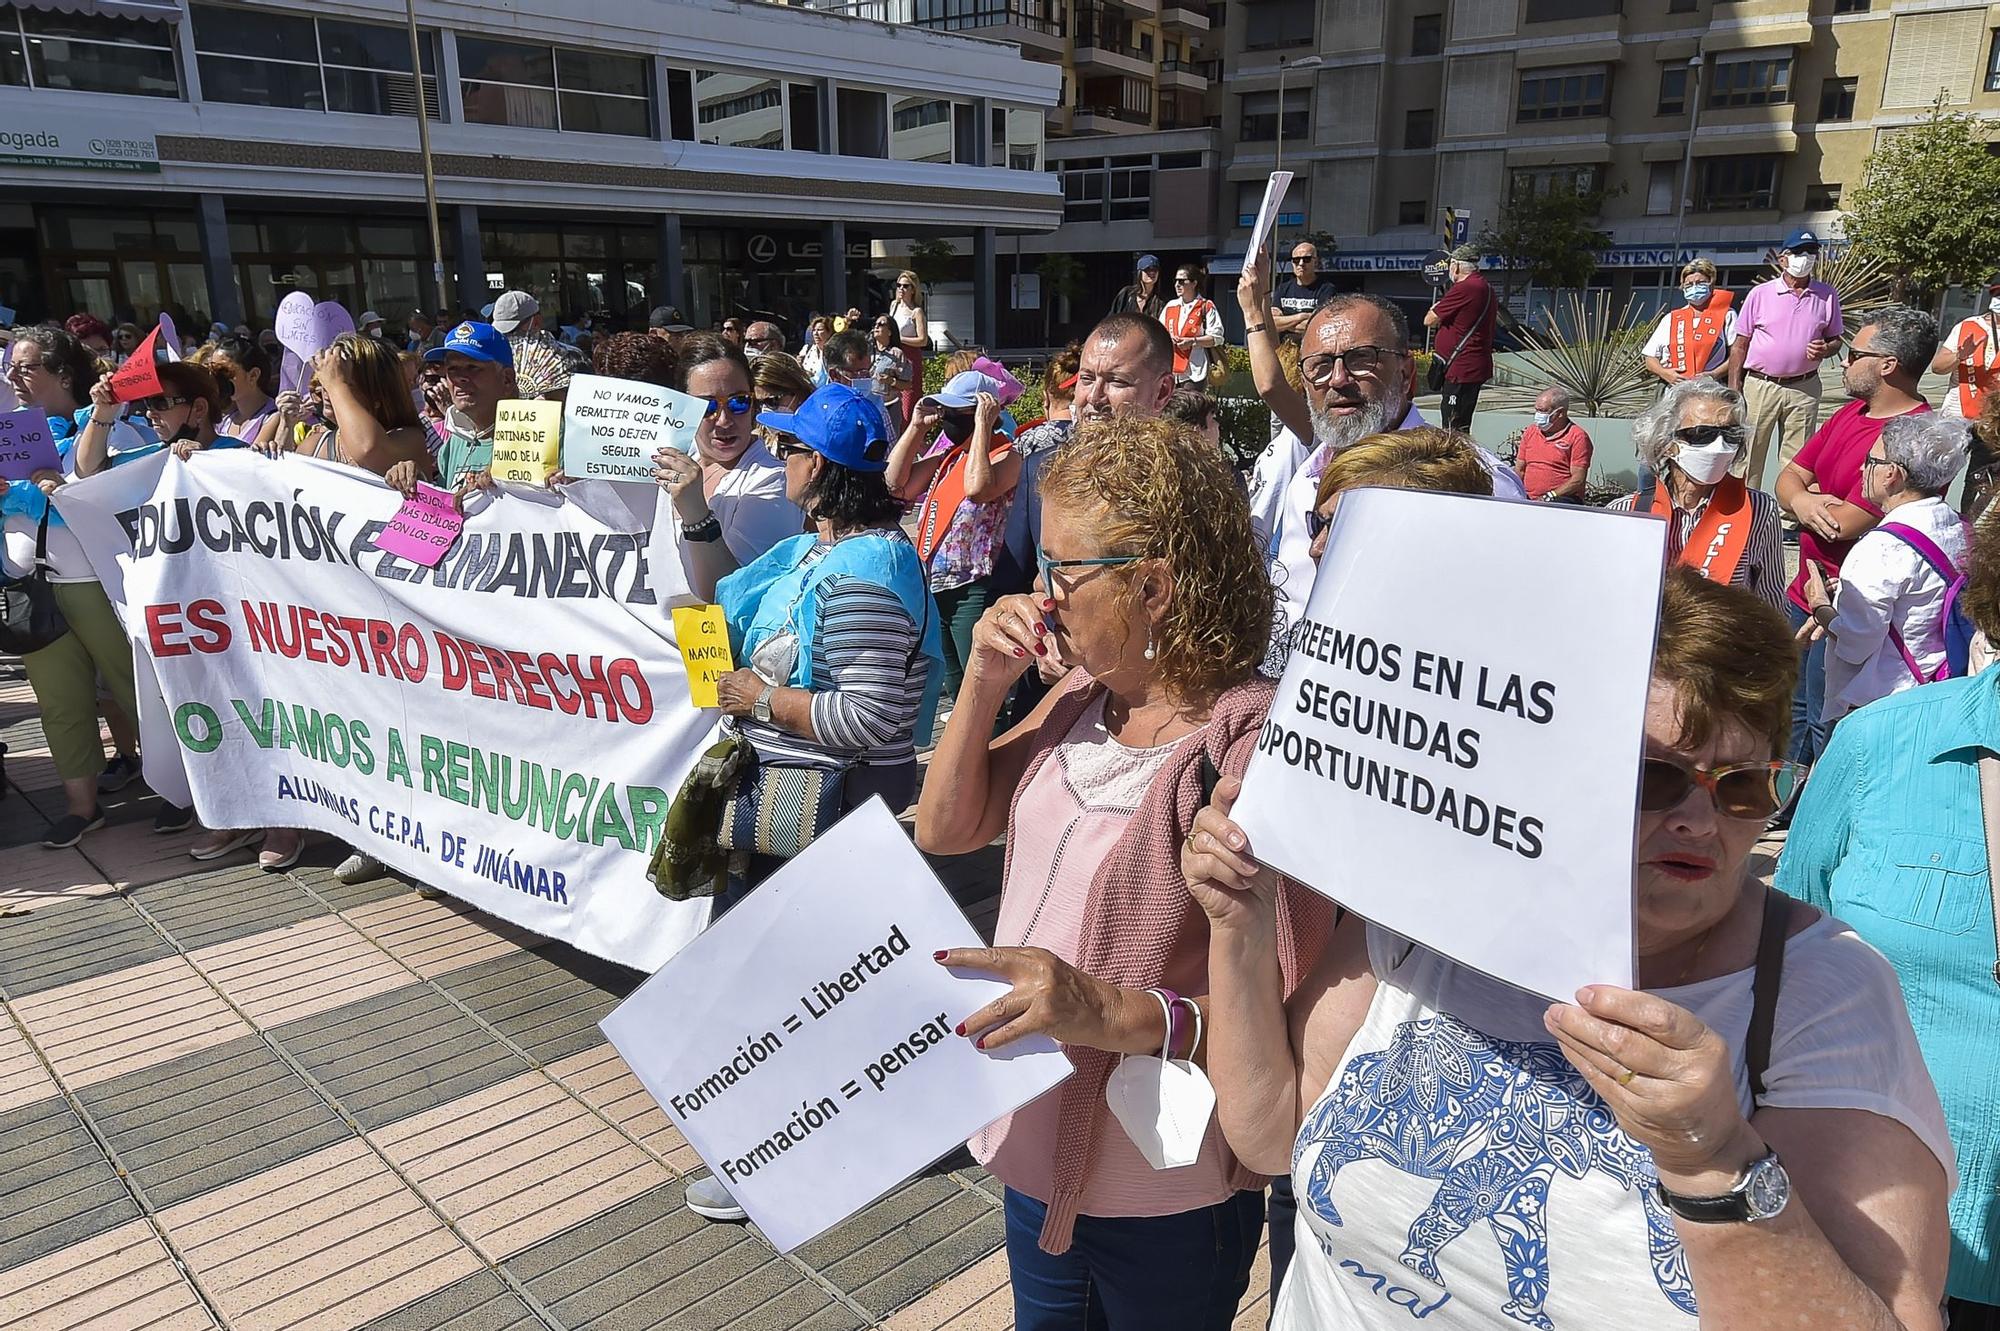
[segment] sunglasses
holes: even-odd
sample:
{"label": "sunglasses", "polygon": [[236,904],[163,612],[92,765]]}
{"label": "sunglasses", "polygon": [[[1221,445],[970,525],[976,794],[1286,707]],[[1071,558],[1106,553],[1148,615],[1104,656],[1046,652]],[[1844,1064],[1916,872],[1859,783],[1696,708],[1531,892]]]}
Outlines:
{"label": "sunglasses", "polygon": [[1316,509],[1312,509],[1306,515],[1306,524],[1309,541],[1318,539],[1319,535],[1330,527],[1333,518],[1323,515]]}
{"label": "sunglasses", "polygon": [[1843,361],[1850,364],[1857,361],[1870,358],[1885,357],[1893,353],[1869,349],[1861,349],[1849,347],[1844,349],[1841,354]]}
{"label": "sunglasses", "polygon": [[741,416],[747,414],[755,404],[753,398],[747,394],[737,394],[722,398],[709,398],[704,413],[704,417],[717,415],[726,408],[730,415]]}
{"label": "sunglasses", "polygon": [[1768,819],[1789,801],[1804,779],[1804,768],[1793,762],[1781,760],[1726,765],[1707,769],[1685,767],[1665,759],[1647,758],[1642,761],[1639,806],[1643,812],[1663,812],[1677,807],[1697,785],[1707,790],[1719,815],[1742,820]]}
{"label": "sunglasses", "polygon": [[1735,447],[1741,447],[1747,436],[1744,427],[1733,425],[1698,425],[1679,429],[1674,432],[1674,438],[1693,447],[1704,447],[1718,439]]}
{"label": "sunglasses", "polygon": [[1057,570],[1084,568],[1104,568],[1122,566],[1140,561],[1144,556],[1115,556],[1061,560],[1051,559],[1038,544],[1035,551],[1037,566],[1043,586],[1052,590],[1054,586],[1053,574]]}
{"label": "sunglasses", "polygon": [[1310,255],[1295,255],[1290,257],[1290,262],[1295,265],[1316,263],[1316,256]]}
{"label": "sunglasses", "polygon": [[810,455],[816,451],[810,447],[789,439],[784,439],[774,443],[773,450],[780,461],[788,461],[793,455]]}
{"label": "sunglasses", "polygon": [[195,399],[188,397],[163,395],[141,399],[136,404],[142,413],[149,414],[163,413],[179,406],[190,403]]}

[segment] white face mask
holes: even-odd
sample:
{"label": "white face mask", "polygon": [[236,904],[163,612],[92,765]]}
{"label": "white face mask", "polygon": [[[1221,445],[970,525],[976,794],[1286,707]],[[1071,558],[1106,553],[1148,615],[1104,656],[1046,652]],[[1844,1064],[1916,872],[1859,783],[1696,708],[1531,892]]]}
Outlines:
{"label": "white face mask", "polygon": [[1686,302],[1690,305],[1702,305],[1708,300],[1712,293],[1713,289],[1712,285],[1704,283],[1692,283],[1682,287],[1683,295]]}
{"label": "white face mask", "polygon": [[[1216,1101],[1214,1089],[1202,1071],[1189,1060],[1172,1060],[1166,1047],[1159,1056],[1123,1056],[1107,1082],[1106,1102],[1132,1142],[1156,1171],[1184,1167],[1197,1160]],[[1169,1041],[1173,1025],[1171,1006],[1161,994],[1154,994],[1168,1012]],[[1195,1046],[1199,1046],[1201,1027],[1198,1010],[1195,1017]]]}
{"label": "white face mask", "polygon": [[1805,278],[1810,276],[1815,266],[1816,256],[1810,253],[1795,253],[1788,256],[1785,262],[1786,273],[1796,278]]}
{"label": "white face mask", "polygon": [[1697,484],[1710,485],[1717,483],[1726,475],[1737,454],[1737,447],[1723,440],[1719,439],[1698,447],[1682,442],[1672,461]]}
{"label": "white face mask", "polygon": [[1534,421],[1537,428],[1546,430],[1551,425],[1553,418],[1552,413],[1537,410],[1534,414]]}
{"label": "white face mask", "polygon": [[2000,296],[1994,296],[1989,301],[1989,312],[2000,316]]}

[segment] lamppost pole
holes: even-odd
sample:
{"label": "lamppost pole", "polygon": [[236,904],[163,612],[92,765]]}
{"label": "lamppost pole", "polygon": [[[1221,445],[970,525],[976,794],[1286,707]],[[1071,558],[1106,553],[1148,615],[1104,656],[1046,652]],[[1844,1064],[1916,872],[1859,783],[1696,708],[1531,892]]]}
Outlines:
{"label": "lamppost pole", "polygon": [[[1678,256],[1682,245],[1686,211],[1693,185],[1691,174],[1693,149],[1699,126],[1703,79],[1705,64],[1703,55],[1699,51],[1686,62],[1692,77],[1690,127],[1684,151],[1677,196],[1671,260],[1676,278],[1682,262]],[[1663,288],[1667,273],[1663,270]]]}
{"label": "lamppost pole", "polygon": [[[1278,58],[1277,109],[1276,116],[1276,140],[1274,154],[1274,172],[1282,170],[1282,157],[1286,108],[1285,93],[1287,58],[1281,54]],[[1309,55],[1295,62],[1291,67],[1306,71],[1317,70],[1324,62],[1320,56]],[[1272,248],[1273,278],[1275,282],[1278,226],[1274,223],[1271,229],[1270,243]],[[1279,210],[1282,215],[1282,195],[1279,201]]]}
{"label": "lamppost pole", "polygon": [[406,0],[406,15],[415,90],[415,103],[429,227],[432,245],[434,289],[434,317],[450,322],[446,313],[450,307],[446,294],[440,224],[422,67],[422,53],[414,0]]}

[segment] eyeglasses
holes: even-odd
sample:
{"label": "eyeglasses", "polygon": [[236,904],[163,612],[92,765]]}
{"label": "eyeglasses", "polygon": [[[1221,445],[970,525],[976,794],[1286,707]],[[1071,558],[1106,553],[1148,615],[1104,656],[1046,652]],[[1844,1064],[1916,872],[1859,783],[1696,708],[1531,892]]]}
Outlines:
{"label": "eyeglasses", "polygon": [[749,344],[755,346],[782,345],[782,338],[775,334],[766,334],[752,337],[746,339]]}
{"label": "eyeglasses", "polygon": [[1704,447],[1719,439],[1735,447],[1741,447],[1747,436],[1744,427],[1736,425],[1711,425],[1684,426],[1674,432],[1674,438],[1692,447]]}
{"label": "eyeglasses", "polygon": [[6,373],[9,377],[24,375],[30,371],[40,371],[46,368],[42,361],[25,361],[16,359],[9,362],[6,367]]}
{"label": "eyeglasses", "polygon": [[1343,365],[1348,375],[1356,379],[1377,378],[1387,363],[1407,356],[1408,352],[1370,345],[1360,345],[1342,352],[1321,354],[1305,358],[1301,363],[1301,371],[1304,378],[1315,385],[1323,384],[1331,380],[1336,362]]}
{"label": "eyeglasses", "polygon": [[163,395],[146,398],[139,401],[137,405],[142,412],[149,415],[163,413],[179,406],[190,403],[195,399],[188,397]]}
{"label": "eyeglasses", "polygon": [[729,414],[741,417],[750,411],[755,400],[748,394],[737,394],[722,398],[708,398],[703,417],[718,415],[725,407]]}
{"label": "eyeglasses", "polygon": [[1330,527],[1332,520],[1331,516],[1324,516],[1315,508],[1306,513],[1306,528],[1309,541],[1318,539],[1319,535]]}
{"label": "eyeglasses", "polygon": [[1038,544],[1036,550],[1036,561],[1043,587],[1053,589],[1054,584],[1053,575],[1056,570],[1078,568],[1103,568],[1123,566],[1140,561],[1144,556],[1114,556],[1061,560],[1051,559]]}
{"label": "eyeglasses", "polygon": [[1862,461],[1863,467],[1876,467],[1896,465],[1892,460],[1885,457],[1877,457],[1869,454]]}
{"label": "eyeglasses", "polygon": [[1805,777],[1803,766],[1782,760],[1725,765],[1717,768],[1689,768],[1665,759],[1647,758],[1642,761],[1639,806],[1643,812],[1663,812],[1678,807],[1697,785],[1707,790],[1719,815],[1736,819],[1763,821],[1789,801]]}

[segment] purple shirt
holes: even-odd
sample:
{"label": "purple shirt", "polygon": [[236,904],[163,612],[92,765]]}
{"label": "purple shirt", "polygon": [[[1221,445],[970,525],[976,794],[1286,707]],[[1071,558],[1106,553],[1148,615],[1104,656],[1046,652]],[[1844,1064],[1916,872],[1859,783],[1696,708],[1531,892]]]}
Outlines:
{"label": "purple shirt", "polygon": [[1791,378],[1815,372],[1819,362],[1807,354],[1807,343],[1818,339],[1836,340],[1846,332],[1838,295],[1828,284],[1813,280],[1802,291],[1791,288],[1783,278],[1774,278],[1751,289],[1736,318],[1735,337],[1749,336],[1745,367],[1776,378]]}

